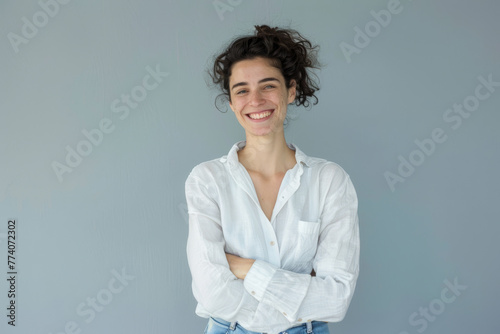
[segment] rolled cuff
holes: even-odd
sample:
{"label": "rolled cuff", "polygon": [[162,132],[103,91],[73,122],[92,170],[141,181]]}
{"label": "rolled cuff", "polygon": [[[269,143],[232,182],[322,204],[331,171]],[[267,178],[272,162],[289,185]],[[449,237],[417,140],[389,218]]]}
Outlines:
{"label": "rolled cuff", "polygon": [[244,286],[248,293],[255,297],[259,302],[262,301],[268,286],[272,279],[278,268],[264,261],[256,260],[248,272],[244,280]]}

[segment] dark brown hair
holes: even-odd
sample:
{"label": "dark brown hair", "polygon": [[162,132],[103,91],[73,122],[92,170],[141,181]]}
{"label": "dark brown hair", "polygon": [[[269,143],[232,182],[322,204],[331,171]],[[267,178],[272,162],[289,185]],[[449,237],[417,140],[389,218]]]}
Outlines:
{"label": "dark brown hair", "polygon": [[297,31],[289,29],[272,28],[266,25],[255,26],[255,34],[237,38],[230,43],[220,55],[216,56],[213,67],[209,72],[210,77],[215,85],[219,86],[222,92],[216,99],[216,107],[218,99],[222,97],[230,101],[229,80],[231,73],[232,67],[236,62],[261,57],[269,59],[272,65],[280,70],[285,80],[285,84],[289,89],[292,78],[296,83],[296,97],[294,103],[298,106],[302,105],[307,108],[310,104],[310,99],[314,98],[313,104],[318,104],[318,99],[314,93],[319,90],[318,84],[311,77],[311,69],[319,69],[320,65],[317,59],[318,45],[314,46]]}

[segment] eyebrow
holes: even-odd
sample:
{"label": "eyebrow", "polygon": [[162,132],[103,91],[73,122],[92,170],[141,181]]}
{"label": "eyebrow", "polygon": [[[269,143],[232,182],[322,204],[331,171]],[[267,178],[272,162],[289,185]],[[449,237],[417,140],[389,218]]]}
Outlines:
{"label": "eyebrow", "polygon": [[[275,81],[281,82],[276,78],[272,77],[271,77],[267,77],[269,78],[265,78],[258,81],[259,84],[264,82]],[[231,88],[231,90],[233,90],[237,87],[247,85],[249,84],[246,82],[241,82],[234,84]]]}

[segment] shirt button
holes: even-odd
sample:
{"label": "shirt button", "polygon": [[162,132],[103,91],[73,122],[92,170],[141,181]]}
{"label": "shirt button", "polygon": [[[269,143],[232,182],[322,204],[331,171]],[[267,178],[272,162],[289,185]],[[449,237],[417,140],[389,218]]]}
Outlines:
{"label": "shirt button", "polygon": [[284,314],[282,315],[287,316],[287,313],[285,312],[282,313]]}
{"label": "shirt button", "polygon": [[274,240],[273,242],[272,240],[270,243],[271,246],[274,246],[275,244]]}
{"label": "shirt button", "polygon": [[311,322],[313,320],[309,319],[308,318],[307,322]]}
{"label": "shirt button", "polygon": [[255,295],[255,291],[251,291],[251,294],[254,295]]}
{"label": "shirt button", "polygon": [[298,320],[297,318],[297,322],[302,322],[302,318],[299,318]]}

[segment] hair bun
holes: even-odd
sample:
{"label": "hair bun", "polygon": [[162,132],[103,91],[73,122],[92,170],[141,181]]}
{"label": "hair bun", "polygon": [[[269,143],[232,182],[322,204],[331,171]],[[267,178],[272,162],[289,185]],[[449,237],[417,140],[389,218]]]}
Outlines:
{"label": "hair bun", "polygon": [[256,35],[258,36],[271,35],[275,35],[277,32],[278,27],[272,28],[267,25],[259,25],[261,26],[256,25],[255,27],[256,31]]}

